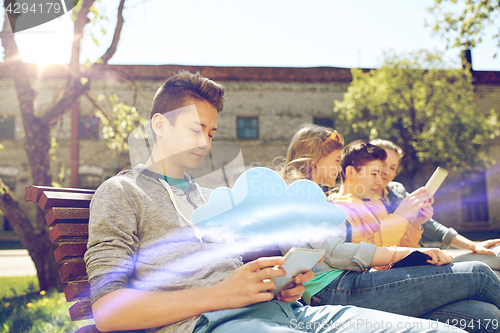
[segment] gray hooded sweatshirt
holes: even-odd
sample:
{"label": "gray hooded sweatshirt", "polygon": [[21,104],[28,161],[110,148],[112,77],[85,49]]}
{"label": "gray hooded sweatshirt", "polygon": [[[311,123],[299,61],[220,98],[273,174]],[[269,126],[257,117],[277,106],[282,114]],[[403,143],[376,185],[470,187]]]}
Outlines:
{"label": "gray hooded sweatshirt", "polygon": [[[95,191],[90,208],[88,249],[85,255],[86,266],[91,288],[91,302],[115,290],[126,288],[153,291],[169,291],[198,288],[213,285],[221,281],[242,264],[240,256],[229,250],[226,243],[215,235],[199,229],[191,222],[191,214],[197,207],[206,203],[211,191],[201,188],[185,175],[189,185],[186,192],[169,185],[162,179],[143,165],[139,165],[107,180]],[[168,326],[146,330],[149,332],[192,332],[200,316],[195,316]]]}

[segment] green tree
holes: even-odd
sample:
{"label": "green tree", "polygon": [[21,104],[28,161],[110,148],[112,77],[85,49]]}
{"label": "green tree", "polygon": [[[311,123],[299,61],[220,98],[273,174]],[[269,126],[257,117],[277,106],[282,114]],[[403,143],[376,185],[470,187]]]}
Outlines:
{"label": "green tree", "polygon": [[498,24],[500,16],[500,0],[469,0],[465,1],[449,0],[434,0],[433,5],[429,8],[429,12],[433,14],[435,18],[433,26],[434,31],[446,38],[449,47],[457,47],[464,51],[473,48],[482,42],[485,30],[489,26],[495,26],[496,33],[491,37],[497,41],[497,46],[500,47],[500,24]]}
{"label": "green tree", "polygon": [[[123,13],[125,0],[120,0],[117,11],[117,20],[112,40],[107,50],[96,63],[81,66],[80,61],[81,42],[83,38],[86,27],[89,23],[93,24],[102,18],[95,5],[100,0],[81,0],[73,11],[74,27],[71,58],[68,68],[68,79],[67,84],[59,99],[47,110],[35,110],[35,104],[37,92],[33,89],[27,73],[26,65],[22,62],[16,41],[8,18],[6,14],[0,37],[4,51],[4,61],[8,68],[16,89],[21,114],[26,136],[24,145],[28,158],[34,185],[51,186],[52,180],[50,170],[50,150],[52,145],[51,130],[82,96],[94,101],[90,93],[92,79],[95,73],[112,70],[106,65],[116,52],[124,22]],[[53,246],[50,240],[43,212],[38,209],[36,221],[31,222],[26,215],[20,208],[16,199],[0,179],[0,209],[10,223],[23,245],[28,251],[36,266],[40,288],[45,291],[54,288],[61,288],[57,271],[58,267],[53,256]],[[4,0],[4,8],[15,3],[15,0]],[[92,28],[87,31],[95,40]]]}
{"label": "green tree", "polygon": [[403,164],[409,188],[413,188],[413,176],[425,163],[433,163],[456,170],[465,171],[484,167],[491,163],[487,153],[488,143],[499,134],[499,126],[494,109],[486,116],[475,111],[471,73],[466,69],[455,69],[447,68],[439,55],[421,51],[402,56],[388,55],[381,68],[365,72],[359,69],[352,69],[353,80],[342,101],[335,101],[334,114],[345,135],[351,139],[370,139],[379,138],[391,140],[399,145],[406,154]]}

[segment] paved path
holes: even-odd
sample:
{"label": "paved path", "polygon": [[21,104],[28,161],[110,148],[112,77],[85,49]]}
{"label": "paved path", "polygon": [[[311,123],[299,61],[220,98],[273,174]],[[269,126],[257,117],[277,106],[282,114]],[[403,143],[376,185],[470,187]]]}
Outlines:
{"label": "paved path", "polygon": [[36,270],[33,262],[29,256],[28,251],[23,249],[24,250],[0,250],[0,276],[7,277],[15,276],[19,276],[36,275]]}

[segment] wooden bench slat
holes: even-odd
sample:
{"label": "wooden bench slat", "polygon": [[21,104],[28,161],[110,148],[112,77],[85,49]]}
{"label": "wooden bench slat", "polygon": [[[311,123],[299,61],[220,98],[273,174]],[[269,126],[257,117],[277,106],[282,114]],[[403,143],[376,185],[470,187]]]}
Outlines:
{"label": "wooden bench slat", "polygon": [[31,195],[33,188],[32,186],[26,186],[25,189],[25,202],[30,202],[31,200]]}
{"label": "wooden bench slat", "polygon": [[81,261],[65,263],[58,271],[61,282],[66,283],[77,281],[85,281],[89,278],[87,276],[85,263],[82,257]]}
{"label": "wooden bench slat", "polygon": [[54,252],[54,256],[57,263],[64,263],[74,261],[79,258],[83,257],[86,251],[87,247],[86,243],[79,243],[75,244],[61,244]]}
{"label": "wooden bench slat", "polygon": [[87,243],[88,237],[88,224],[56,224],[49,232],[52,243],[58,244],[67,243]]}
{"label": "wooden bench slat", "polygon": [[71,302],[79,300],[88,299],[89,299],[90,295],[90,286],[88,281],[81,281],[79,282],[72,282],[68,284],[69,285],[65,287],[63,291],[65,295],[67,302]]}
{"label": "wooden bench slat", "polygon": [[[78,188],[60,188],[45,186],[30,186],[25,188],[25,201],[31,201],[37,203],[40,199],[41,196],[44,191],[51,192],[77,193],[94,194],[95,190],[82,189]],[[28,191],[30,194],[29,198],[27,195]],[[29,187],[29,192],[28,190]]]}
{"label": "wooden bench slat", "polygon": [[69,193],[58,191],[43,191],[38,202],[39,207],[45,212],[49,210],[53,207],[61,207],[84,208],[88,208],[93,195],[92,193]]}
{"label": "wooden bench slat", "polygon": [[47,223],[50,227],[56,223],[88,223],[89,216],[90,212],[88,208],[84,208],[52,207],[48,212],[45,217]]}
{"label": "wooden bench slat", "polygon": [[71,306],[69,310],[72,321],[76,321],[81,320],[88,319],[92,318],[92,312],[91,305],[89,300],[81,300],[83,301],[78,301],[74,304]]}
{"label": "wooden bench slat", "polygon": [[101,333],[100,330],[99,332],[95,326],[96,325],[87,325],[89,326],[84,326],[78,329],[75,333]]}

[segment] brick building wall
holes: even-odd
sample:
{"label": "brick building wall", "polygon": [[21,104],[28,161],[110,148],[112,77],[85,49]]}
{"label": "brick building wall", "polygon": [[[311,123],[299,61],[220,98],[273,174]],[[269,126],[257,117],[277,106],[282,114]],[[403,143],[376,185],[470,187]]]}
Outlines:
{"label": "brick building wall", "polygon": [[[199,71],[204,75],[222,83],[226,88],[226,104],[218,123],[218,130],[215,141],[226,141],[236,143],[241,147],[242,155],[247,167],[254,165],[269,166],[275,157],[284,156],[290,139],[297,129],[304,123],[312,123],[315,118],[327,119],[332,117],[333,101],[342,99],[351,79],[350,69],[334,68],[260,68],[218,67],[182,67],[193,72]],[[0,116],[14,117],[14,139],[0,140],[5,147],[0,153],[0,176],[15,186],[16,196],[22,201],[25,186],[32,184],[27,157],[23,147],[24,132],[13,83],[8,77],[6,69],[0,63]],[[127,161],[126,156],[117,154],[107,148],[100,133],[99,138],[80,141],[80,172],[83,182],[89,186],[100,183],[120,170]],[[444,223],[457,229],[500,229],[500,200],[496,190],[500,184],[500,169],[493,167],[487,171],[487,187],[489,220],[481,223],[467,223],[462,209],[436,210],[436,218]],[[179,70],[179,66],[131,66],[115,66],[135,79],[139,92],[135,108],[147,119],[153,95],[164,79]],[[35,109],[41,113],[53,102],[66,84],[67,68],[63,65],[49,66],[41,70],[32,65],[29,70],[34,89],[38,92]],[[70,130],[70,113],[55,126],[53,134],[60,146],[55,154],[51,166],[54,181],[59,181],[62,186],[69,186]],[[477,72],[475,96],[478,112],[487,112],[493,108],[500,111],[500,72]],[[93,77],[91,94],[96,97],[105,90],[116,93],[121,101],[132,104],[133,94],[130,86],[110,76]],[[237,136],[237,122],[239,118],[257,118],[258,139],[240,140]],[[445,195],[436,197],[437,204],[448,205],[460,205],[462,198],[461,191],[444,191]],[[95,111],[89,101],[81,98],[81,116],[87,116]],[[492,153],[500,163],[500,138],[491,147]],[[443,186],[451,188],[460,182],[460,175],[452,174],[449,182]],[[35,214],[33,205],[21,203],[29,214]],[[2,223],[0,223],[0,241],[2,238]],[[423,175],[433,170],[422,170]]]}

